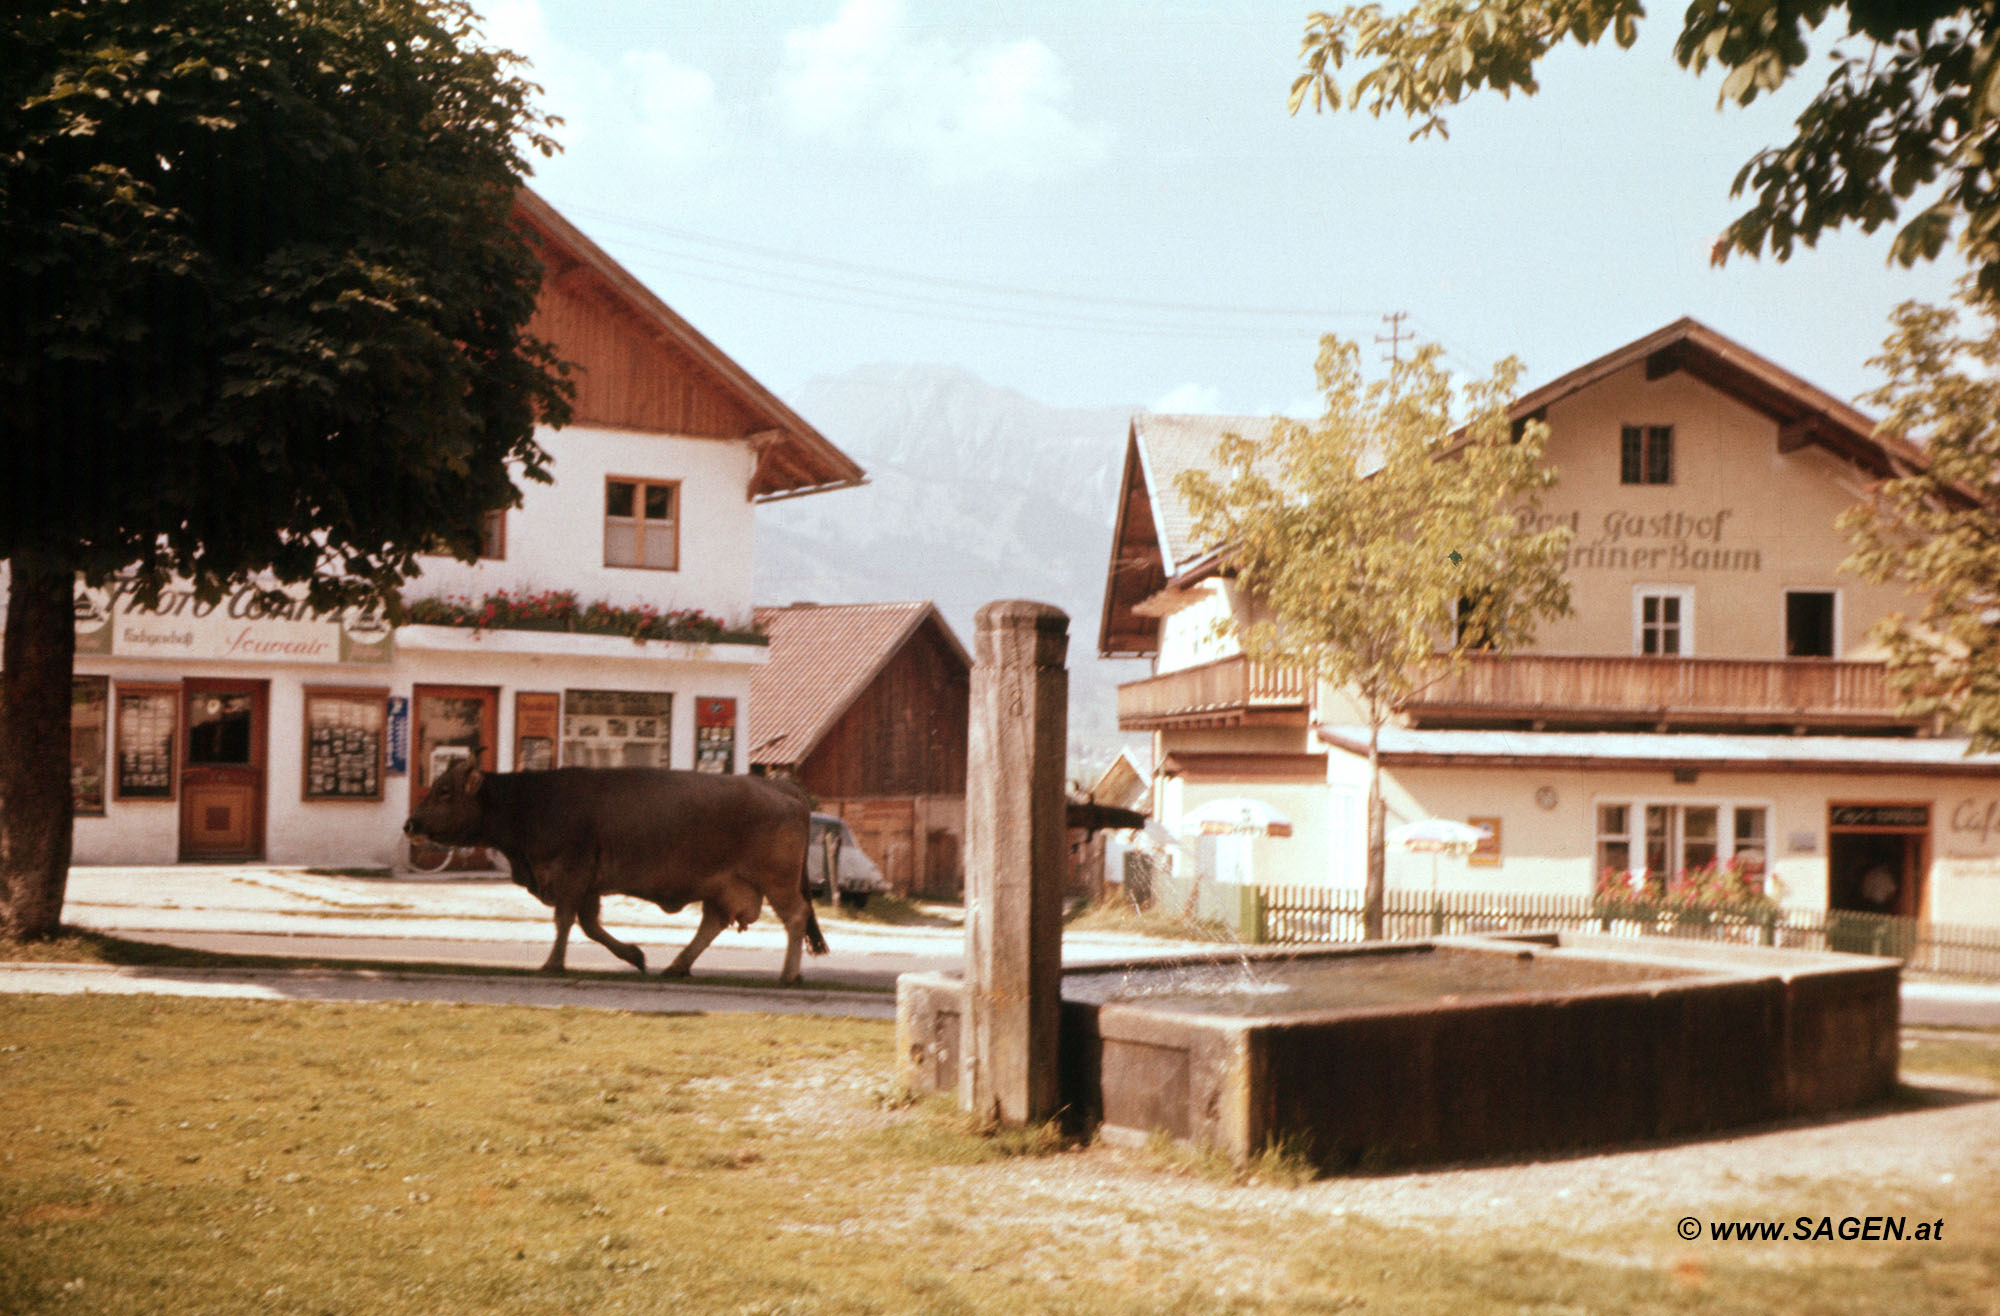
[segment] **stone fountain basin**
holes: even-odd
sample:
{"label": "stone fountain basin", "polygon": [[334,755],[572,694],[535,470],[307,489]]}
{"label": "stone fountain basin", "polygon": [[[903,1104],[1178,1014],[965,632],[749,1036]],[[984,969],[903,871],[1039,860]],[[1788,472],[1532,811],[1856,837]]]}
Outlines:
{"label": "stone fountain basin", "polygon": [[[1063,972],[1061,1094],[1070,1124],[1118,1144],[1160,1135],[1217,1148],[1242,1161],[1273,1144],[1293,1147],[1327,1167],[1387,1165],[1554,1151],[1691,1135],[1782,1118],[1826,1113],[1888,1097],[1897,1085],[1900,962],[1891,959],[1716,944],[1538,933],[1317,948],[1262,948],[1219,956],[1092,965]],[[958,1092],[966,985],[958,974],[906,974],[898,983],[898,1040],[902,1083],[918,1092]]]}

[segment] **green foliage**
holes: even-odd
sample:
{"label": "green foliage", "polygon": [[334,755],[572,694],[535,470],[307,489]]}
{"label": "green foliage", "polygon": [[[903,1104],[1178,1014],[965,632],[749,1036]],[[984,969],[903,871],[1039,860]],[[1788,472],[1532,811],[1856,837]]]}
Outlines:
{"label": "green foliage", "polygon": [[1885,432],[1927,437],[1928,469],[1880,482],[1839,521],[1854,549],[1844,566],[1875,582],[1902,582],[1921,600],[1915,616],[1898,612],[1885,617],[1874,633],[1887,649],[1891,680],[1904,696],[1907,712],[1943,714],[1969,732],[1975,751],[2000,751],[2000,310],[1967,282],[1961,297],[1973,323],[1962,327],[1960,309],[1905,302],[1895,313],[1883,353],[1871,361],[1889,380],[1869,401],[1886,409]]}
{"label": "green foliage", "polygon": [[1507,412],[1521,367],[1511,359],[1456,393],[1435,345],[1423,345],[1384,380],[1363,381],[1360,345],[1330,336],[1323,341],[1317,372],[1327,411],[1314,425],[1279,419],[1265,442],[1228,435],[1217,454],[1227,481],[1199,469],[1179,478],[1201,534],[1227,546],[1242,587],[1273,614],[1246,630],[1243,645],[1254,658],[1293,666],[1357,694],[1379,726],[1395,706],[1475,647],[1502,652],[1531,641],[1537,621],[1567,614],[1571,592],[1560,568],[1570,540],[1567,528],[1534,530],[1533,518],[1556,475],[1543,461],[1547,426],[1531,421],[1516,435]]}
{"label": "green foliage", "polygon": [[510,473],[545,480],[546,458],[532,439],[536,418],[566,419],[566,392],[548,347],[524,333],[539,288],[540,264],[509,218],[529,152],[554,149],[511,55],[480,47],[471,11],[456,0],[325,0],[290,6],[247,0],[74,1],[17,15],[0,29],[0,320],[0,425],[10,462],[0,493],[0,555],[42,570],[104,576],[129,568],[151,589],[177,574],[210,598],[234,578],[309,583],[316,606],[363,600],[415,573],[417,552],[440,542],[470,559],[482,512],[516,500]]}
{"label": "green foliage", "polygon": [[[1832,33],[1833,72],[1797,121],[1793,141],[1758,153],[1736,176],[1731,195],[1754,194],[1754,202],[1719,238],[1712,257],[1719,264],[1732,252],[1788,258],[1797,247],[1852,222],[1868,233],[1897,220],[1920,189],[1935,189],[1895,237],[1891,255],[1903,264],[1935,257],[1956,230],[1987,295],[2000,294],[2000,189],[1989,167],[1990,138],[2000,111],[2000,10],[1948,0],[1813,0],[1775,5],[1766,0],[1693,0],[1683,15],[1675,59],[1697,75],[1713,64],[1724,72],[1719,99],[1745,105],[1785,84],[1808,60],[1810,38],[1844,14],[1846,31]],[[1374,3],[1309,15],[1300,55],[1306,70],[1291,85],[1290,108],[1400,110],[1418,122],[1412,138],[1445,131],[1443,111],[1481,90],[1534,94],[1536,64],[1565,40],[1594,46],[1608,34],[1623,48],[1633,45],[1644,6],[1634,0],[1423,0],[1402,12],[1387,15]],[[1351,60],[1368,67],[1345,89],[1335,75]]]}

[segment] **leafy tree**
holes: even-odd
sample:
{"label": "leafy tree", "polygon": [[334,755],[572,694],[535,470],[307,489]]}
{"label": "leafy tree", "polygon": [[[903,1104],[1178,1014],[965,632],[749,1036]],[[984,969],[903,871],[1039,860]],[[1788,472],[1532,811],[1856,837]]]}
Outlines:
{"label": "leafy tree", "polygon": [[1535,420],[1516,433],[1508,412],[1521,368],[1512,358],[1456,392],[1435,345],[1423,345],[1382,380],[1363,381],[1360,345],[1330,336],[1323,340],[1316,371],[1327,409],[1314,425],[1279,419],[1265,441],[1228,435],[1216,451],[1221,475],[1194,469],[1177,478],[1202,534],[1225,546],[1239,585],[1270,617],[1242,629],[1242,644],[1253,659],[1293,666],[1352,698],[1370,726],[1365,936],[1382,936],[1385,832],[1378,743],[1380,730],[1409,696],[1446,675],[1474,648],[1503,652],[1531,641],[1537,622],[1569,612],[1570,588],[1560,568],[1569,543],[1569,529],[1531,530],[1542,492],[1557,478],[1543,460],[1547,427]]}
{"label": "leafy tree", "polygon": [[[1690,0],[1674,51],[1679,64],[1699,74],[1712,63],[1725,71],[1720,99],[1745,105],[1786,83],[1808,58],[1808,38],[1844,14],[1847,29],[1834,41],[1832,73],[1797,121],[1793,141],[1758,153],[1736,175],[1731,196],[1754,193],[1754,204],[1727,227],[1712,251],[1717,264],[1733,252],[1788,258],[1799,242],[1811,247],[1822,234],[1853,222],[1869,233],[1894,221],[1922,190],[1922,205],[1899,229],[1890,250],[1903,265],[1935,257],[1955,230],[1987,296],[2000,295],[2000,176],[1994,172],[1994,134],[2000,118],[2000,7],[1943,0]],[[1538,61],[1565,40],[1591,47],[1609,36],[1621,47],[1633,46],[1645,7],[1637,0],[1421,0],[1403,13],[1386,14],[1375,3],[1309,15],[1300,54],[1306,69],[1291,86],[1290,108],[1400,110],[1418,122],[1412,138],[1446,130],[1442,112],[1480,90],[1534,94]],[[1351,61],[1367,66],[1344,90],[1335,75]]]}
{"label": "leafy tree", "polygon": [[62,0],[19,10],[0,28],[0,479],[0,555],[10,563],[0,741],[0,932],[35,938],[57,930],[70,848],[69,722],[73,582],[129,571],[150,592],[179,575],[210,599],[235,581],[304,586],[316,607],[381,599],[416,571],[419,547],[475,556],[480,515],[517,499],[511,475],[547,479],[533,425],[567,419],[567,390],[549,347],[524,333],[539,288],[540,264],[509,218],[530,153],[554,149],[513,55],[483,48],[470,10],[456,0]]}
{"label": "leafy tree", "polygon": [[1975,752],[2000,751],[2000,509],[2000,313],[1991,301],[1962,293],[1976,323],[1963,329],[1959,310],[1907,302],[1896,310],[1883,354],[1871,361],[1889,380],[1869,401],[1887,410],[1883,426],[1887,432],[1927,436],[1928,469],[1878,483],[1840,522],[1856,546],[1845,566],[1877,582],[1902,582],[1923,600],[1917,617],[1887,616],[1875,631],[1888,648],[1890,675],[1912,712],[1943,713],[1967,729]]}

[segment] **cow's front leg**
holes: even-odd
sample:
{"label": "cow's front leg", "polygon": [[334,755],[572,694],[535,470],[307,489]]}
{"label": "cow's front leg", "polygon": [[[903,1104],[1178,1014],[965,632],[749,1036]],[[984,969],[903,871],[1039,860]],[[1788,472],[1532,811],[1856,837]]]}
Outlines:
{"label": "cow's front leg", "polygon": [[576,913],[574,906],[565,899],[558,899],[554,906],[555,937],[551,951],[539,971],[546,974],[561,973],[564,969],[567,939]]}
{"label": "cow's front leg", "polygon": [[581,898],[577,906],[577,923],[588,936],[642,973],[646,968],[643,952],[637,947],[614,938],[603,928],[599,920],[600,897],[593,891]]}
{"label": "cow's front leg", "polygon": [[691,939],[670,965],[663,972],[663,977],[678,978],[688,976],[695,960],[729,923],[729,915],[714,901],[704,901],[701,923]]}

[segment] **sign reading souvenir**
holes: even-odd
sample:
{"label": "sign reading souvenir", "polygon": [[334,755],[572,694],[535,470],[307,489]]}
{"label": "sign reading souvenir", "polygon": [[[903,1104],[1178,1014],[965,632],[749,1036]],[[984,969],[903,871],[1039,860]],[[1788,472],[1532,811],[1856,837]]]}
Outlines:
{"label": "sign reading souvenir", "polygon": [[696,770],[715,773],[728,773],[733,770],[736,729],[736,700],[732,698],[704,697],[696,700],[697,722]]}
{"label": "sign reading souvenir", "polygon": [[1888,804],[1872,805],[1837,805],[1830,805],[1830,825],[1837,827],[1871,827],[1882,828],[1927,829],[1930,822],[1928,806]]}
{"label": "sign reading souvenir", "polygon": [[178,736],[179,687],[138,685],[121,682],[117,692],[115,734],[116,768],[115,791],[118,798],[168,800],[175,796],[175,749]]}
{"label": "sign reading souvenir", "polygon": [[243,585],[214,601],[200,600],[186,584],[168,588],[151,605],[141,604],[135,582],[116,578],[101,588],[78,584],[75,595],[76,648],[83,655],[274,663],[387,664],[393,661],[393,629],[379,612],[365,609],[316,610],[301,598],[289,597],[275,604],[266,601],[256,585]]}

